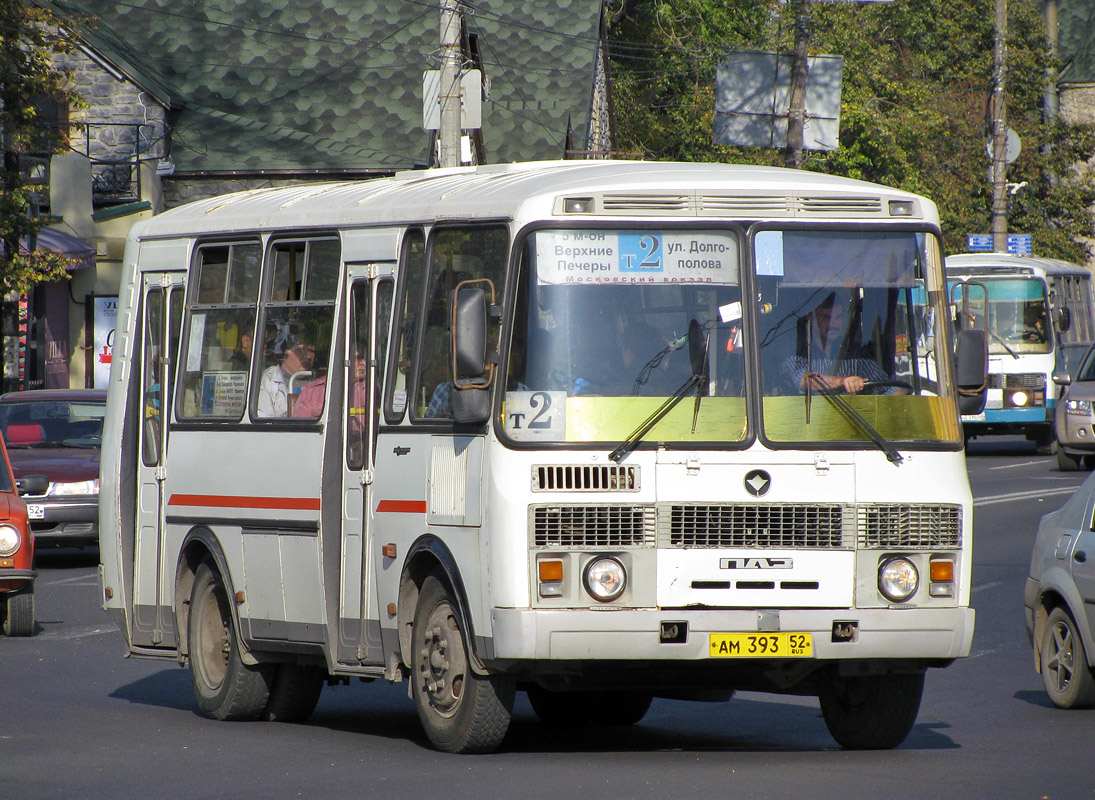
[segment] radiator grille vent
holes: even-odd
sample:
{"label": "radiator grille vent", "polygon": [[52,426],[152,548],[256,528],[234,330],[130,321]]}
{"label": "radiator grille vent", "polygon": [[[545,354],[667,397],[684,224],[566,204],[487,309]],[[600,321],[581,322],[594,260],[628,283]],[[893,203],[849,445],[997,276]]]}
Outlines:
{"label": "radiator grille vent", "polygon": [[846,544],[844,526],[844,507],[836,504],[823,505],[743,504],[739,505],[669,505],[660,508],[659,530],[661,546],[687,548],[792,548],[843,549],[851,546],[850,538]]}
{"label": "radiator grille vent", "polygon": [[530,507],[533,546],[540,548],[594,548],[653,547],[656,540],[655,532],[656,516],[653,507],[614,505],[550,505]]}
{"label": "radiator grille vent", "polygon": [[532,467],[532,488],[533,492],[554,491],[623,491],[634,492],[639,490],[639,469],[634,466],[606,465],[541,465]]}
{"label": "radiator grille vent", "polygon": [[959,506],[894,504],[890,505],[861,505],[858,509],[858,542],[860,547],[876,549],[959,549],[961,542],[961,510]]}
{"label": "radiator grille vent", "polygon": [[1041,373],[1019,373],[1009,374],[991,373],[988,377],[988,387],[997,389],[1008,388],[1045,389],[1045,375]]}

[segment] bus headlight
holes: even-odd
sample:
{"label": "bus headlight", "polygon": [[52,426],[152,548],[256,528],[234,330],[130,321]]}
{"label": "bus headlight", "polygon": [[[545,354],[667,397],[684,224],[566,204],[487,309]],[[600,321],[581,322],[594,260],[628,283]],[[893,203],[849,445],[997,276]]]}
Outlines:
{"label": "bus headlight", "polygon": [[586,591],[595,599],[602,602],[609,602],[618,598],[623,592],[626,586],[626,572],[620,561],[611,557],[601,557],[593,560],[586,566],[583,576],[583,581]]}
{"label": "bus headlight", "polygon": [[919,576],[916,567],[909,559],[902,557],[893,557],[882,563],[879,570],[878,579],[879,591],[888,599],[893,602],[904,602],[916,592],[919,582]]}
{"label": "bus headlight", "polygon": [[13,526],[4,524],[0,526],[0,557],[8,557],[14,555],[20,548],[22,538],[20,532]]}

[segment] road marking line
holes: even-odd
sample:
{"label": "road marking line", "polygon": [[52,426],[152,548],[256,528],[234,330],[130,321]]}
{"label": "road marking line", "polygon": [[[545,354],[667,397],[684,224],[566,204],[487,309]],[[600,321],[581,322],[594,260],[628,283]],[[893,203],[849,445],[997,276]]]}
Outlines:
{"label": "road marking line", "polygon": [[974,507],[1002,503],[1033,499],[1039,499],[1047,496],[1073,494],[1080,486],[1071,486],[1052,489],[1046,489],[991,496],[974,499]]}
{"label": "road marking line", "polygon": [[975,592],[991,588],[998,586],[1003,585],[1003,581],[994,581],[972,587],[970,592]]}
{"label": "road marking line", "polygon": [[1042,460],[1030,461],[1021,463],[997,466],[987,468],[990,470],[997,470],[1008,469],[1026,466],[1051,463],[1052,459],[1044,459]]}

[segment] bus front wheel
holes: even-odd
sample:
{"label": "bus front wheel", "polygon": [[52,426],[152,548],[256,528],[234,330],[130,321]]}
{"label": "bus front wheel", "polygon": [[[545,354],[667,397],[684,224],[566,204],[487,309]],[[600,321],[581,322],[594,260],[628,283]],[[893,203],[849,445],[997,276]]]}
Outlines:
{"label": "bus front wheel", "polygon": [[897,746],[905,739],[915,722],[923,693],[924,673],[897,673],[877,675],[841,676],[833,672],[822,677],[819,688],[819,699],[823,717],[832,736],[843,748],[852,750],[889,749]]}
{"label": "bus front wheel", "polygon": [[439,750],[456,753],[483,753],[495,750],[504,737],[510,721],[515,691],[514,681],[507,677],[478,675],[472,669],[467,642],[468,632],[463,630],[457,604],[447,586],[436,576],[430,575],[423,583],[416,608],[412,628],[412,694],[421,723],[431,743]]}
{"label": "bus front wheel", "polygon": [[199,710],[203,715],[220,720],[257,720],[269,701],[272,672],[268,666],[250,666],[243,663],[239,652],[228,594],[220,575],[204,562],[197,570],[191,594],[188,624],[190,675]]}

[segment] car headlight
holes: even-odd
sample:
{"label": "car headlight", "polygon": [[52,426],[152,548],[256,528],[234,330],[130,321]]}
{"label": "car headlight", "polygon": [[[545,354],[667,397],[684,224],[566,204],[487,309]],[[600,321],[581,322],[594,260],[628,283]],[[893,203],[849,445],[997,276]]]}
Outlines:
{"label": "car headlight", "polygon": [[22,537],[18,529],[13,526],[5,524],[0,524],[0,557],[8,557],[14,555],[20,548],[22,541]]}
{"label": "car headlight", "polygon": [[623,592],[626,585],[626,572],[623,566],[617,559],[609,557],[601,557],[593,560],[586,566],[583,577],[583,581],[587,592],[595,599],[602,602],[609,602],[619,597]]}
{"label": "car headlight", "polygon": [[879,591],[888,599],[893,602],[903,602],[913,595],[918,588],[919,578],[918,572],[915,566],[909,559],[902,557],[893,557],[882,563],[879,570],[878,579]]}
{"label": "car headlight", "polygon": [[1090,416],[1092,409],[1091,401],[1081,400],[1067,400],[1065,406],[1065,410],[1066,414]]}
{"label": "car headlight", "polygon": [[99,479],[75,482],[58,482],[52,483],[48,494],[52,496],[77,495],[97,495],[99,492]]}

